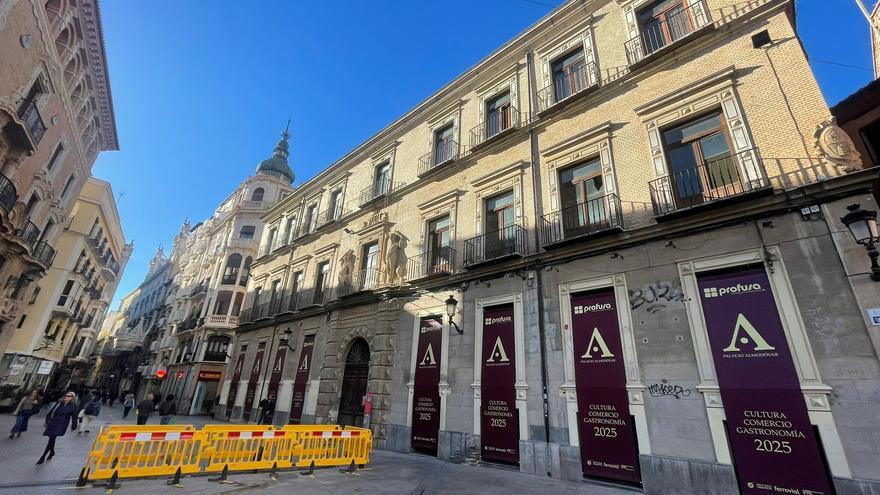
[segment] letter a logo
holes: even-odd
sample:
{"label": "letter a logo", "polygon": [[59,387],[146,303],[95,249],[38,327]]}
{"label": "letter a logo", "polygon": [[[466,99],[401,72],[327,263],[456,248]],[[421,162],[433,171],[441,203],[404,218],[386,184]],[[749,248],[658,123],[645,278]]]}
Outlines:
{"label": "letter a logo", "polygon": [[591,359],[594,357],[592,353],[601,351],[601,355],[598,357],[605,358],[614,357],[605,341],[597,327],[594,327],[586,352],[580,357],[583,359]]}
{"label": "letter a logo", "polygon": [[306,371],[309,369],[308,366],[308,355],[304,355],[301,364],[298,369],[300,371]]}
{"label": "letter a logo", "polygon": [[[740,352],[739,344],[745,344],[752,342],[755,346],[754,351],[770,351],[775,350],[775,347],[770,345],[743,314],[741,312],[737,318],[735,328],[729,345],[722,350],[725,352]],[[742,329],[747,336],[738,337]]]}
{"label": "letter a logo", "polygon": [[429,343],[423,358],[419,364],[420,366],[429,365],[436,365],[436,361],[434,355],[431,342]]}
{"label": "letter a logo", "polygon": [[492,363],[496,361],[496,358],[500,362],[509,362],[509,359],[507,355],[500,336],[498,336],[493,347],[489,359],[485,362]]}

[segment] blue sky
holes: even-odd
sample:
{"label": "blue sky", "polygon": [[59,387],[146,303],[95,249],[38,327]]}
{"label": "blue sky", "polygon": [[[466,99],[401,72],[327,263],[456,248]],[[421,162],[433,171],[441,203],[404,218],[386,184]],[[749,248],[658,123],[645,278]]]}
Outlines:
{"label": "blue sky", "polygon": [[[307,180],[563,2],[556,0],[448,0],[442,3],[414,1],[364,1],[328,2],[284,1],[236,2],[227,1],[139,2],[108,0],[102,2],[102,14],[121,151],[101,153],[92,172],[113,185],[126,237],[135,241],[135,249],[112,304],[139,284],[159,242],[167,247],[184,219],[203,220],[269,154],[289,114],[293,113],[291,163],[299,182]],[[852,0],[798,0],[797,21],[814,71],[829,104],[833,104],[871,80],[868,27]]]}

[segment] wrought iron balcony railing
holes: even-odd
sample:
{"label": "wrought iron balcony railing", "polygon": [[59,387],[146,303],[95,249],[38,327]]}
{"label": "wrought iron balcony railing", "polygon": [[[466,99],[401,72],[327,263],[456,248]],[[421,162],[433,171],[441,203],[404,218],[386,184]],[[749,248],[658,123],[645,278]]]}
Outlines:
{"label": "wrought iron balcony railing", "polygon": [[46,132],[47,128],[43,121],[38,109],[35,101],[31,100],[25,100],[20,107],[18,111],[18,115],[25,123],[28,131],[35,144],[39,144]]}
{"label": "wrought iron balcony railing", "polygon": [[520,125],[520,112],[512,106],[508,106],[488,114],[485,121],[471,129],[470,134],[470,139],[471,149],[476,148],[494,138],[502,135],[508,131],[515,129]]}
{"label": "wrought iron balcony railing", "polygon": [[376,182],[361,191],[359,197],[358,204],[361,208],[375,200],[385,196],[406,185],[404,182],[394,182],[389,179],[385,179]]}
{"label": "wrought iron balcony railing", "polygon": [[665,47],[671,46],[696,31],[712,23],[709,9],[707,7],[705,0],[697,0],[684,3],[678,8],[667,11],[663,16],[654,18],[647,21],[642,21],[639,27],[639,35],[625,42],[625,50],[628,62],[630,66],[636,65],[661,51]]}
{"label": "wrought iron balcony railing", "polygon": [[595,63],[583,60],[565,69],[561,74],[555,75],[552,83],[538,91],[537,95],[538,101],[538,111],[542,112],[565,100],[585,92],[599,85],[600,79],[598,70]]}
{"label": "wrought iron balcony railing", "polygon": [[335,208],[322,211],[317,215],[316,228],[320,228],[339,220],[344,216],[349,213],[344,205],[340,204],[335,207]]}
{"label": "wrought iron balcony railing", "polygon": [[512,256],[521,256],[527,254],[526,247],[526,234],[525,229],[518,225],[514,225],[466,240],[464,244],[464,266],[471,266]]}
{"label": "wrought iron balcony railing", "polygon": [[452,162],[458,158],[459,150],[459,146],[457,142],[450,139],[436,143],[433,150],[420,158],[418,168],[418,175],[423,176],[443,165]]}
{"label": "wrought iron balcony railing", "polygon": [[542,234],[542,244],[546,246],[615,229],[622,228],[622,220],[620,200],[616,194],[608,194],[544,215],[541,220]]}
{"label": "wrought iron balcony railing", "polygon": [[[741,152],[710,160],[700,166],[679,170],[668,175],[648,182],[655,215],[662,215],[712,202],[729,198],[769,187],[770,183],[765,173],[758,149],[754,148]],[[676,165],[670,164],[673,169]]]}
{"label": "wrought iron balcony railing", "polygon": [[337,289],[337,293],[338,297],[344,297],[361,292],[372,290],[378,288],[381,281],[382,274],[378,269],[372,268],[367,268],[355,272],[347,276],[340,277],[340,283]]}
{"label": "wrought iron balcony railing", "polygon": [[44,241],[39,241],[34,245],[33,252],[33,256],[41,260],[47,264],[47,265],[51,266],[55,256],[56,252],[53,246],[48,243]]}
{"label": "wrought iron balcony railing", "polygon": [[16,236],[28,244],[32,246],[37,242],[39,238],[41,233],[39,228],[29,220],[25,220],[24,224],[20,228],[16,230]]}
{"label": "wrought iron balcony railing", "polygon": [[7,213],[14,208],[18,198],[16,187],[10,179],[4,175],[0,174],[0,205],[5,211]]}
{"label": "wrought iron balcony railing", "polygon": [[450,247],[440,247],[419,254],[409,258],[407,261],[407,280],[412,281],[421,279],[453,274],[455,270],[455,257],[456,253],[454,249]]}

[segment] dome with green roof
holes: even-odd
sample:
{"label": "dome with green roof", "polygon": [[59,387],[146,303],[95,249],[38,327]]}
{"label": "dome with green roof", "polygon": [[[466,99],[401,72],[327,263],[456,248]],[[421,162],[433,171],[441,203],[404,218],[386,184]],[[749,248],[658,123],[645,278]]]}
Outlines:
{"label": "dome with green roof", "polygon": [[261,162],[256,170],[257,174],[266,174],[284,178],[291,183],[294,181],[295,176],[293,171],[288,164],[289,150],[289,145],[288,140],[290,135],[287,129],[281,134],[281,138],[278,142],[271,157]]}

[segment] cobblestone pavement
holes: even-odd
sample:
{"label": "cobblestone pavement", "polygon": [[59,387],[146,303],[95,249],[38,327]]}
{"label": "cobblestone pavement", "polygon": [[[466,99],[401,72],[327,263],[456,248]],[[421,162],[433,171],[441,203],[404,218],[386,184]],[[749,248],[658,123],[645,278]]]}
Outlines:
{"label": "cobblestone pavement", "polygon": [[[181,488],[168,487],[165,479],[121,480],[121,487],[111,492],[119,495],[163,492],[181,494],[349,494],[410,494],[414,495],[457,494],[504,495],[542,493],[557,495],[616,495],[633,494],[631,490],[558,481],[505,469],[452,464],[431,457],[375,450],[368,468],[353,474],[342,473],[338,468],[317,469],[312,477],[289,471],[278,473],[277,480],[272,480],[267,473],[229,475],[230,484],[219,484],[204,476],[183,478]],[[30,428],[20,439],[9,440],[7,434],[15,420],[11,415],[0,415],[0,464],[3,476],[0,480],[0,495],[60,495],[71,492],[87,495],[107,494],[112,491],[97,487],[77,489],[72,485],[85,461],[85,453],[90,446],[98,429],[97,424],[90,435],[67,434],[57,440],[55,459],[37,467],[35,463],[45,445],[46,437],[42,436],[43,414],[32,418]],[[121,406],[102,408],[99,424],[121,422]],[[214,421],[206,417],[179,417],[177,423],[200,425]],[[150,424],[158,423],[158,418],[151,418]],[[123,423],[134,423],[131,417]]]}

